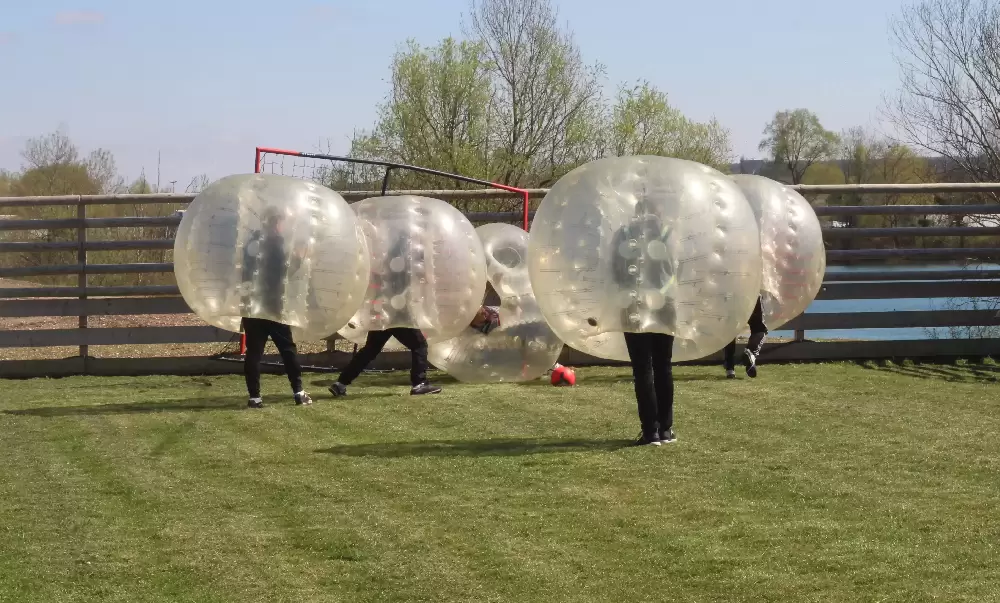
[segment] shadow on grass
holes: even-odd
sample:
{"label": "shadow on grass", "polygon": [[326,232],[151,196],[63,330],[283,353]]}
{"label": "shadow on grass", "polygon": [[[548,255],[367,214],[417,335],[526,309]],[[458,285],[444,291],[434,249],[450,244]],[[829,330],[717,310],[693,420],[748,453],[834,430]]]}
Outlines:
{"label": "shadow on grass", "polygon": [[319,453],[352,457],[378,457],[382,458],[448,456],[512,456],[591,451],[612,451],[629,447],[633,441],[627,439],[603,440],[570,439],[509,438],[504,439],[470,440],[431,440],[411,442],[392,442],[372,444],[343,445],[315,451]]}
{"label": "shadow on grass", "polygon": [[[369,387],[391,387],[404,386],[408,389],[411,385],[408,371],[398,371],[390,373],[362,375],[348,387],[353,391],[362,391]],[[461,383],[446,373],[436,373],[429,376],[429,381],[437,385],[448,385]],[[338,380],[334,377],[310,380],[310,385],[327,388]]]}
{"label": "shadow on grass", "polygon": [[[578,385],[594,384],[619,384],[633,386],[633,379],[630,371],[627,368],[621,375],[590,375],[577,369],[576,373]],[[717,376],[705,375],[678,374],[675,369],[673,377],[675,382],[706,381],[712,381],[720,379],[725,380],[725,372]],[[520,385],[539,386],[551,386],[549,379],[546,377],[540,380],[518,384]]]}
{"label": "shadow on grass", "polygon": [[229,410],[241,410],[246,409],[247,400],[246,396],[227,396],[229,397],[202,398],[187,400],[169,400],[161,402],[139,403],[126,403],[95,405],[63,406],[53,406],[4,411],[4,414],[21,416],[52,417],[127,414]]}
{"label": "shadow on grass", "polygon": [[1000,366],[980,364],[952,365],[926,364],[897,364],[867,362],[859,364],[865,369],[896,374],[913,378],[939,380],[951,382],[986,382],[991,383],[1000,382]]}

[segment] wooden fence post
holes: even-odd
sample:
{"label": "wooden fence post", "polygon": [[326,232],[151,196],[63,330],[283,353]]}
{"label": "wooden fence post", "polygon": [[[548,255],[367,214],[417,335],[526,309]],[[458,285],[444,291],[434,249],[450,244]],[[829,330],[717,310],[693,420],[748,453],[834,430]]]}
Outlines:
{"label": "wooden fence post", "polygon": [[[77,233],[78,250],[77,259],[80,269],[77,276],[77,283],[79,290],[79,299],[86,300],[87,276],[86,272],[87,256],[86,248],[87,236],[87,230],[85,221],[86,215],[86,206],[81,197],[77,201],[77,218],[79,222]],[[84,368],[84,373],[88,372],[89,345],[79,345],[79,352]],[[84,309],[79,317],[78,328],[83,329],[88,329],[88,317]],[[83,309],[85,304],[80,304]]]}

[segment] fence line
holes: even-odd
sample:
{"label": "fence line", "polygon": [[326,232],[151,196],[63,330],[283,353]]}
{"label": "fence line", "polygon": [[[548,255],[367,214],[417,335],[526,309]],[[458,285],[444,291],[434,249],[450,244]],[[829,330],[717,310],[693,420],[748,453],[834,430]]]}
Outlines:
{"label": "fence line", "polygon": [[[10,215],[0,220],[0,236],[2,232],[76,230],[75,240],[51,241],[0,241],[0,253],[76,252],[74,263],[0,267],[0,278],[76,275],[75,286],[0,287],[0,317],[78,316],[78,328],[0,332],[0,347],[78,346],[85,371],[91,345],[227,342],[233,334],[208,326],[120,328],[91,328],[90,316],[161,314],[191,314],[175,285],[89,286],[88,275],[168,273],[174,269],[171,262],[88,263],[87,252],[134,250],[172,250],[174,239],[94,240],[87,237],[92,229],[177,227],[182,215],[87,218],[87,207],[99,205],[149,204],[189,204],[195,194],[130,194],[0,198],[0,208],[76,206],[76,217],[25,219]],[[809,330],[925,327],[1000,327],[1000,321],[995,310],[970,309],[933,311],[803,314],[781,328],[796,331],[796,345],[778,344],[768,348],[773,359],[810,359],[907,355],[911,356],[991,353],[1000,339],[857,342],[806,342],[803,335]],[[817,300],[983,297],[1000,298],[1000,270],[964,270],[954,268],[937,270],[874,271],[848,274],[828,272]],[[1000,204],[815,206],[819,216],[1000,216]],[[843,241],[896,237],[992,237],[1000,235],[1000,226],[933,226],[922,227],[866,228],[823,226],[823,239]],[[937,260],[999,259],[1000,249],[973,247],[925,249],[828,249],[828,260],[885,260],[900,259]],[[907,185],[815,185],[791,187],[806,195],[847,193],[870,194],[1000,193],[1000,183]],[[391,191],[387,194],[413,194],[450,200],[506,198],[507,192],[484,190]],[[465,214],[474,222],[515,221],[524,217],[522,211],[504,212],[478,211]],[[377,194],[370,191],[348,191],[340,193],[350,202]],[[585,363],[588,358],[568,349],[569,359]],[[535,200],[545,195],[549,189],[535,189],[528,191]],[[192,368],[198,363],[179,363]]]}

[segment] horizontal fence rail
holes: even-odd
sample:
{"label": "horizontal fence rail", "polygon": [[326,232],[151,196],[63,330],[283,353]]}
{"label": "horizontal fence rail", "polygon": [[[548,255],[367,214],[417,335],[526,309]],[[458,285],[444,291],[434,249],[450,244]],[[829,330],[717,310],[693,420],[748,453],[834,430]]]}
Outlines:
{"label": "horizontal fence rail", "polygon": [[[0,254],[16,253],[27,259],[46,252],[74,252],[76,261],[0,266],[0,279],[76,275],[76,286],[6,286],[0,282],[0,317],[11,319],[78,316],[79,328],[0,330],[0,348],[80,347],[80,358],[54,361],[0,361],[0,375],[24,375],[50,366],[54,374],[113,370],[112,365],[140,372],[149,366],[143,359],[106,359],[89,357],[89,346],[187,344],[230,342],[235,334],[208,325],[90,328],[88,317],[163,315],[190,315],[191,311],[174,285],[93,286],[86,283],[89,275],[172,273],[172,262],[88,263],[87,252],[173,250],[172,234],[180,222],[182,209],[196,197],[191,194],[125,195],[0,198],[0,208],[47,207],[76,207],[76,217],[27,219],[16,215],[0,218]],[[830,330],[920,328],[996,328],[1000,337],[1000,317],[994,309],[973,308],[920,311],[805,313],[779,328],[796,333],[796,341],[768,344],[764,356],[774,361],[864,358],[987,355],[1000,351],[1000,339],[931,339],[912,341],[856,341],[816,342],[804,340],[805,331]],[[932,270],[897,270],[877,269],[854,272],[828,271],[816,300],[942,299],[965,298],[1000,299],[1000,269],[963,269],[955,265]],[[814,207],[818,216],[836,218],[859,216],[989,216],[998,220],[983,226],[930,223],[926,226],[880,227],[846,227],[835,223],[822,225],[824,241],[841,244],[867,239],[912,240],[929,237],[984,238],[1000,236],[1000,203],[929,205],[861,205],[829,206],[819,203]],[[1000,259],[1000,249],[980,246],[900,249],[827,249],[827,261],[979,261]],[[909,185],[817,185],[792,187],[805,195],[868,194],[1000,194],[1000,183]],[[167,216],[87,217],[87,209],[94,205],[174,204],[180,209]],[[389,191],[390,195],[413,194],[451,201],[505,199],[510,194],[492,189]],[[473,211],[465,214],[474,223],[521,221],[523,211]],[[75,231],[69,240],[5,240],[7,232],[50,232]],[[210,359],[162,359],[162,364],[196,372],[209,369]],[[141,235],[125,240],[94,240],[87,232],[130,228]],[[607,363],[568,348],[564,358],[571,363]],[[376,195],[371,191],[340,192],[349,203]],[[530,197],[538,201],[549,189],[531,189]]]}

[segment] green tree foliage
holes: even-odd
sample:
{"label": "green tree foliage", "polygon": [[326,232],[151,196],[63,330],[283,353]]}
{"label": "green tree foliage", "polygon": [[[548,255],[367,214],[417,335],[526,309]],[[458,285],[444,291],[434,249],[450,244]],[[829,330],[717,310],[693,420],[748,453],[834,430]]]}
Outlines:
{"label": "green tree foliage", "polygon": [[767,124],[763,132],[764,136],[759,145],[759,150],[768,152],[770,159],[777,164],[783,164],[790,172],[793,185],[801,183],[806,170],[816,162],[832,158],[838,148],[839,136],[823,127],[817,115],[805,109],[800,109],[780,111],[776,113],[772,121]]}
{"label": "green tree foliage", "polygon": [[715,120],[705,123],[697,123],[684,116],[680,111],[669,104],[667,95],[646,82],[630,87],[623,87],[612,110],[609,135],[613,154],[620,156],[649,154],[689,159],[727,171],[732,155],[728,132]]}
{"label": "green tree foliage", "polygon": [[[0,171],[0,196],[86,195],[123,192],[142,193],[157,192],[143,175],[128,186],[118,172],[114,157],[108,150],[98,149],[82,156],[77,147],[63,131],[58,131],[28,140],[22,152],[23,165],[19,172]],[[87,217],[152,216],[170,215],[180,206],[173,204],[140,203],[132,205],[92,205],[87,208]],[[0,266],[21,267],[76,263],[76,252],[53,252],[0,253]],[[92,263],[169,262],[170,252],[165,250],[90,251],[87,260]],[[87,235],[89,240],[121,240],[162,238],[169,235],[167,227],[123,227],[119,228],[88,229]],[[40,229],[25,231],[1,231],[0,235],[7,241],[45,242],[76,241],[77,229]],[[92,285],[172,283],[172,273],[145,275],[94,275],[87,277]],[[37,219],[76,217],[76,208],[71,206],[28,206],[8,210],[20,218]],[[75,276],[43,277],[25,277],[41,284],[75,284]],[[207,179],[203,176],[192,180],[190,187],[203,186]]]}
{"label": "green tree foliage", "polygon": [[[473,2],[467,40],[446,39],[434,47],[422,47],[411,42],[393,58],[390,91],[373,128],[357,135],[352,144],[352,156],[420,165],[521,186],[546,186],[575,166],[603,156],[642,152],[688,158],[725,169],[731,158],[729,134],[717,121],[695,123],[667,102],[667,95],[646,82],[622,88],[611,105],[604,100],[600,83],[603,67],[585,64],[570,32],[558,26],[557,15],[549,0],[481,0]],[[358,173],[332,171],[326,180],[335,184]],[[381,171],[375,169],[365,180],[381,179]],[[420,177],[410,175],[407,184]]]}
{"label": "green tree foliage", "polygon": [[802,178],[801,184],[806,185],[836,185],[845,183],[845,173],[837,164],[828,162],[811,164],[805,171]]}
{"label": "green tree foliage", "polygon": [[[843,167],[844,182],[848,184],[914,184],[928,181],[931,170],[926,159],[918,156],[908,147],[863,127],[856,127],[844,131],[840,137],[841,143],[838,149],[838,156]],[[879,194],[850,192],[840,195],[839,203],[846,205],[915,205],[933,203],[931,195],[886,193]],[[873,215],[869,216],[855,216],[848,220],[849,226],[881,228],[909,226],[918,226],[923,223],[920,216]],[[876,246],[906,247],[916,245],[917,241],[912,238],[904,240],[897,237],[890,239],[873,241]]]}
{"label": "green tree foliage", "polygon": [[0,197],[14,196],[13,190],[14,185],[17,180],[17,175],[5,169],[0,169]]}
{"label": "green tree foliage", "polygon": [[389,96],[379,110],[379,119],[373,131],[356,137],[352,146],[352,155],[362,158],[382,159],[462,173],[480,174],[486,172],[489,159],[488,116],[490,97],[490,82],[482,46],[475,43],[447,38],[435,47],[422,47],[411,41],[395,55],[392,65],[392,81]]}

